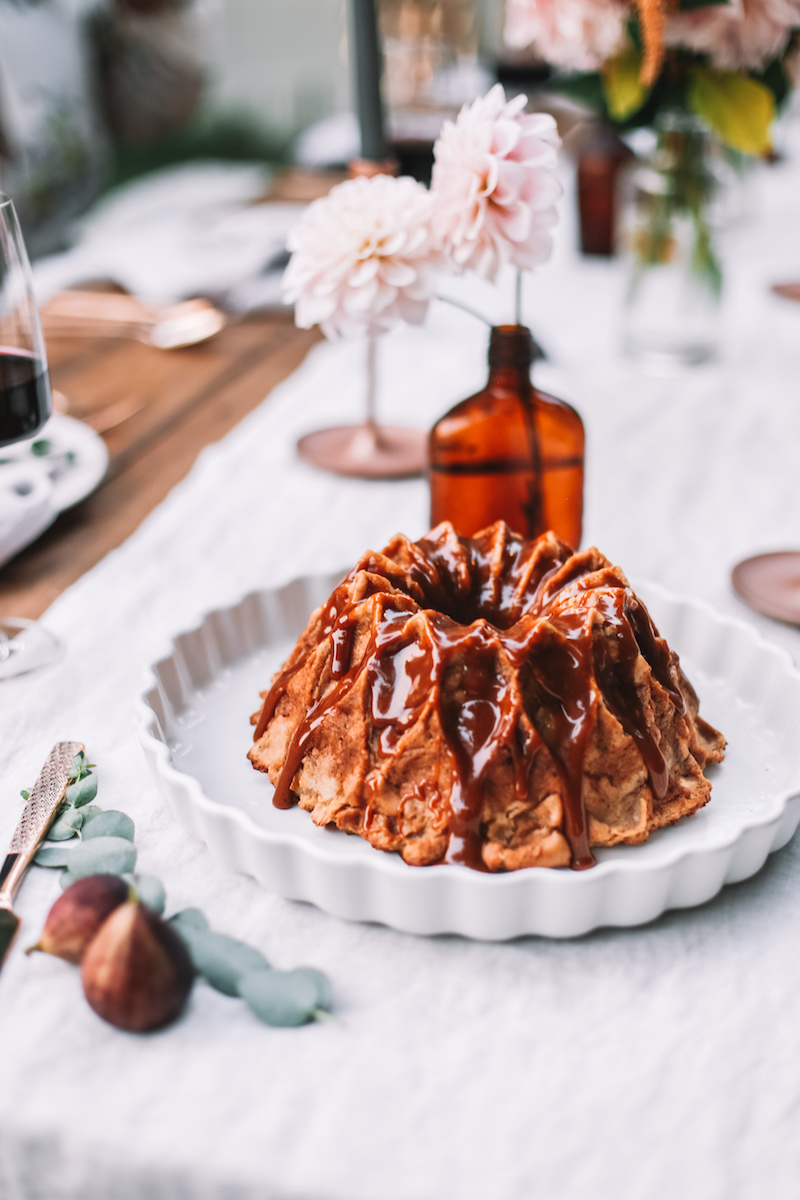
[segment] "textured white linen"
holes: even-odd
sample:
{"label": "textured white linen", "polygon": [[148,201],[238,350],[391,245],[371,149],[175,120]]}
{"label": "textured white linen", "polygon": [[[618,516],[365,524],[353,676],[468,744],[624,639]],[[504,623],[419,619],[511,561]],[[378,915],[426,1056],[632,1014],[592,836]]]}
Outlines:
{"label": "textured white linen", "polygon": [[[83,1002],[77,970],[45,956],[23,957],[58,889],[53,874],[33,869],[18,898],[24,929],[0,978],[0,1196],[5,1200],[570,1200],[740,1200],[795,1197],[800,1166],[800,1020],[800,841],[774,856],[760,874],[696,911],[669,914],[648,928],[597,933],[577,941],[483,945],[451,937],[427,940],[333,919],[307,906],[273,898],[249,879],[232,874],[178,828],[143,771],[132,709],[144,666],[164,648],[167,635],[257,584],[280,582],[309,567],[335,568],[399,529],[418,536],[427,528],[425,483],[363,484],[320,475],[296,462],[292,447],[298,433],[358,413],[360,347],[327,344],[220,444],[205,451],[192,472],[130,539],[57,600],[46,620],[69,648],[63,664],[45,676],[4,685],[0,692],[3,775],[0,839],[8,839],[20,809],[17,790],[31,781],[55,738],[84,738],[98,767],[101,803],[135,816],[141,867],[166,881],[170,909],[197,903],[218,929],[252,940],[279,967],[313,963],[330,973],[336,1019],[297,1031],[262,1028],[242,1005],[198,983],[184,1020],[147,1038],[122,1034],[101,1023]],[[785,164],[761,172],[761,219],[740,231],[729,299],[727,355],[722,363],[665,381],[648,380],[621,361],[614,350],[618,267],[572,260],[566,230],[558,258],[529,288],[529,321],[554,358],[539,379],[576,403],[588,427],[586,543],[596,542],[634,578],[646,576],[751,620],[798,658],[800,632],[750,616],[729,590],[729,567],[747,552],[800,544],[798,358],[800,309],[767,295],[765,284],[797,273],[799,171]],[[388,339],[382,363],[386,415],[425,425],[483,381],[486,339],[469,318],[438,307],[428,328]]]}

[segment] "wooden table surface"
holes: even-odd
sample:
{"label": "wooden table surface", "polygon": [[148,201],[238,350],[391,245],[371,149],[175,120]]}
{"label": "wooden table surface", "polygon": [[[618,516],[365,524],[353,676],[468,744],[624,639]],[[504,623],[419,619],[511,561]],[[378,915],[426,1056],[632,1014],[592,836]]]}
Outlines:
{"label": "wooden table surface", "polygon": [[220,439],[298,366],[319,334],[296,329],[291,313],[256,314],[232,324],[213,340],[187,349],[162,351],[133,340],[102,338],[47,338],[52,385],[67,397],[67,413],[93,425],[103,436],[110,454],[109,472],[97,490],[74,508],[61,514],[46,533],[0,570],[0,615],[38,618],[59,594],[126,538],[188,472],[203,446]]}

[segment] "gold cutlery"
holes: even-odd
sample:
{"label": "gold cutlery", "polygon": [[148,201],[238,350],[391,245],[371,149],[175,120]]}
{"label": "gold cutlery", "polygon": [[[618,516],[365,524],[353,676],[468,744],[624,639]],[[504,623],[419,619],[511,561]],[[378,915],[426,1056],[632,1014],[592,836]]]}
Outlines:
{"label": "gold cutlery", "polygon": [[207,300],[200,298],[169,305],[150,305],[127,293],[76,291],[61,292],[41,307],[41,315],[45,334],[52,336],[118,337],[135,339],[161,349],[171,349],[192,345],[211,338],[226,326],[226,317]]}
{"label": "gold cutlery", "polygon": [[85,749],[83,742],[69,741],[54,745],[25,804],[0,873],[0,968],[19,927],[20,921],[13,909],[13,900],[28,866],[47,832],[63,799],[70,781],[69,774],[73,758]]}

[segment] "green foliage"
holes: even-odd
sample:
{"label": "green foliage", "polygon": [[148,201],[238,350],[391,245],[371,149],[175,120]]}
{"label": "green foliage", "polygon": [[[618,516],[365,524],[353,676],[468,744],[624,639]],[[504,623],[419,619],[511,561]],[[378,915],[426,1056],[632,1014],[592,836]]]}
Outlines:
{"label": "green foliage", "polygon": [[[214,988],[227,995],[242,998],[259,1020],[274,1026],[298,1026],[320,1018],[331,1003],[330,985],[326,976],[316,968],[304,967],[288,972],[272,970],[262,952],[232,937],[211,930],[202,911],[189,907],[175,914],[169,922],[186,944],[197,972]],[[60,884],[62,891],[86,876],[101,874],[117,875],[127,880],[143,905],[161,916],[167,903],[162,881],[148,874],[133,875],[138,853],[134,844],[135,824],[127,814],[117,810],[104,810],[90,802],[97,793],[97,778],[82,752],[73,759],[69,774],[71,781],[63,805],[48,835],[52,844],[40,847],[34,860],[38,865],[61,869]],[[59,844],[80,837],[76,845]]]}
{"label": "green foliage", "polygon": [[37,865],[50,868],[63,868],[68,866],[72,851],[70,847],[63,846],[55,846],[51,847],[43,847],[38,850],[33,860]]}
{"label": "green foliage", "polygon": [[158,878],[149,874],[133,875],[132,885],[137,894],[139,899],[146,907],[159,916],[163,914],[166,904],[166,894],[164,886]]}
{"label": "green foliage", "polygon": [[317,983],[304,968],[293,972],[279,972],[268,970],[253,971],[242,978],[239,984],[239,994],[254,1014],[266,1024],[285,1027],[302,1025],[314,1020],[320,1015],[319,990]]}
{"label": "green foliage", "polygon": [[200,932],[207,931],[209,927],[208,922],[203,913],[198,908],[188,908],[178,912],[171,917],[169,923],[181,933],[185,931],[191,932],[196,931]]}
{"label": "green foliage", "polygon": [[80,878],[95,874],[111,874],[122,875],[133,870],[136,862],[137,852],[131,842],[124,838],[108,836],[102,836],[80,843],[68,852],[68,860],[65,864],[73,876]]}
{"label": "green foliage", "polygon": [[86,824],[104,810],[98,806],[93,804],[90,804],[85,806],[81,807],[80,812],[83,818],[83,824]]}
{"label": "green foliage", "polygon": [[300,967],[290,972],[294,978],[304,978],[310,981],[316,992],[316,1008],[320,1010],[330,1008],[331,994],[330,983],[327,976],[321,971],[312,967]]}
{"label": "green foliage", "polygon": [[67,775],[68,779],[74,782],[91,773],[94,764],[87,763],[85,752],[81,751],[71,759],[70,769]]}
{"label": "green foliage", "polygon": [[593,72],[587,73],[577,72],[555,77],[554,86],[557,91],[578,103],[597,112],[605,117],[609,117],[602,79],[599,73]]}
{"label": "green foliage", "polygon": [[640,82],[640,75],[642,62],[641,53],[632,44],[621,55],[609,60],[605,65],[601,74],[602,86],[608,114],[616,121],[625,121],[642,108],[651,90]]}
{"label": "green foliage", "polygon": [[752,72],[751,77],[767,88],[773,95],[777,109],[781,108],[788,98],[791,92],[791,84],[781,61],[776,58],[765,67],[762,72]]}
{"label": "green foliage", "polygon": [[[644,42],[638,13],[633,12],[627,24],[628,44],[623,53],[607,61],[601,71],[570,73],[554,76],[553,85],[556,90],[592,110],[621,131],[655,125],[661,113],[691,112],[700,117],[714,135],[727,146],[749,155],[762,155],[771,151],[771,128],[776,112],[785,102],[792,89],[781,58],[774,59],[760,72],[719,71],[710,67],[707,56],[684,49],[669,53],[667,63],[652,88],[647,88],[638,81]],[[680,8],[685,11],[730,4],[730,0],[681,0]]]}
{"label": "green foliage", "polygon": [[762,155],[772,150],[771,128],[775,115],[775,98],[765,85],[750,77],[731,71],[717,71],[704,67],[695,67],[692,73],[687,96],[690,108],[701,118],[724,144],[748,154]]}
{"label": "green foliage", "polygon": [[208,159],[243,162],[259,162],[276,166],[285,165],[289,160],[290,139],[278,136],[258,122],[256,118],[246,113],[229,112],[200,115],[188,125],[154,142],[143,146],[134,145],[116,146],[112,186],[116,186],[129,180],[155,170],[190,161]]}
{"label": "green foliage", "polygon": [[[651,89],[644,89],[639,107],[623,109],[626,113],[625,117],[615,115],[611,110],[607,84],[600,72],[566,74],[556,76],[553,82],[554,89],[596,112],[610,124],[622,131],[654,125],[661,111],[686,110],[686,80],[683,74],[662,74]],[[636,39],[632,39],[635,50],[627,50],[626,54],[641,53]],[[629,89],[626,94],[630,97],[633,93]]]}
{"label": "green foliage", "polygon": [[86,810],[67,809],[63,814],[58,817],[48,832],[48,840],[53,841],[69,840],[77,836],[85,819],[84,814]]}
{"label": "green foliage", "polygon": [[125,839],[133,843],[135,836],[135,828],[133,820],[126,814],[120,811],[99,809],[84,825],[81,833],[84,840],[100,837],[111,836]]}
{"label": "green foliage", "polygon": [[255,970],[269,969],[269,964],[259,951],[233,938],[208,930],[191,930],[179,924],[174,926],[186,943],[196,970],[217,990],[231,996],[237,995],[239,982],[244,975]]}
{"label": "green foliage", "polygon": [[74,781],[67,789],[65,796],[66,802],[75,808],[79,808],[91,802],[96,797],[98,784],[96,775],[90,773]]}

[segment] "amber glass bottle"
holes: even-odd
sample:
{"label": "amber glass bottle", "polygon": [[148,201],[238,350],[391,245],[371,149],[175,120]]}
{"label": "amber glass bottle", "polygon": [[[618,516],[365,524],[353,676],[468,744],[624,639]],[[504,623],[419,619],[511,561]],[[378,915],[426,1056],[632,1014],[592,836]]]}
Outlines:
{"label": "amber glass bottle", "polygon": [[485,389],[455,406],[438,421],[431,432],[429,444],[429,471],[431,494],[431,525],[449,519],[461,535],[468,536],[502,518],[513,531],[532,538],[550,529],[575,549],[581,543],[584,460],[584,429],[579,415],[567,404],[534,388],[530,376],[534,344],[529,330],[523,326],[502,326],[492,328],[489,351],[489,377]]}

